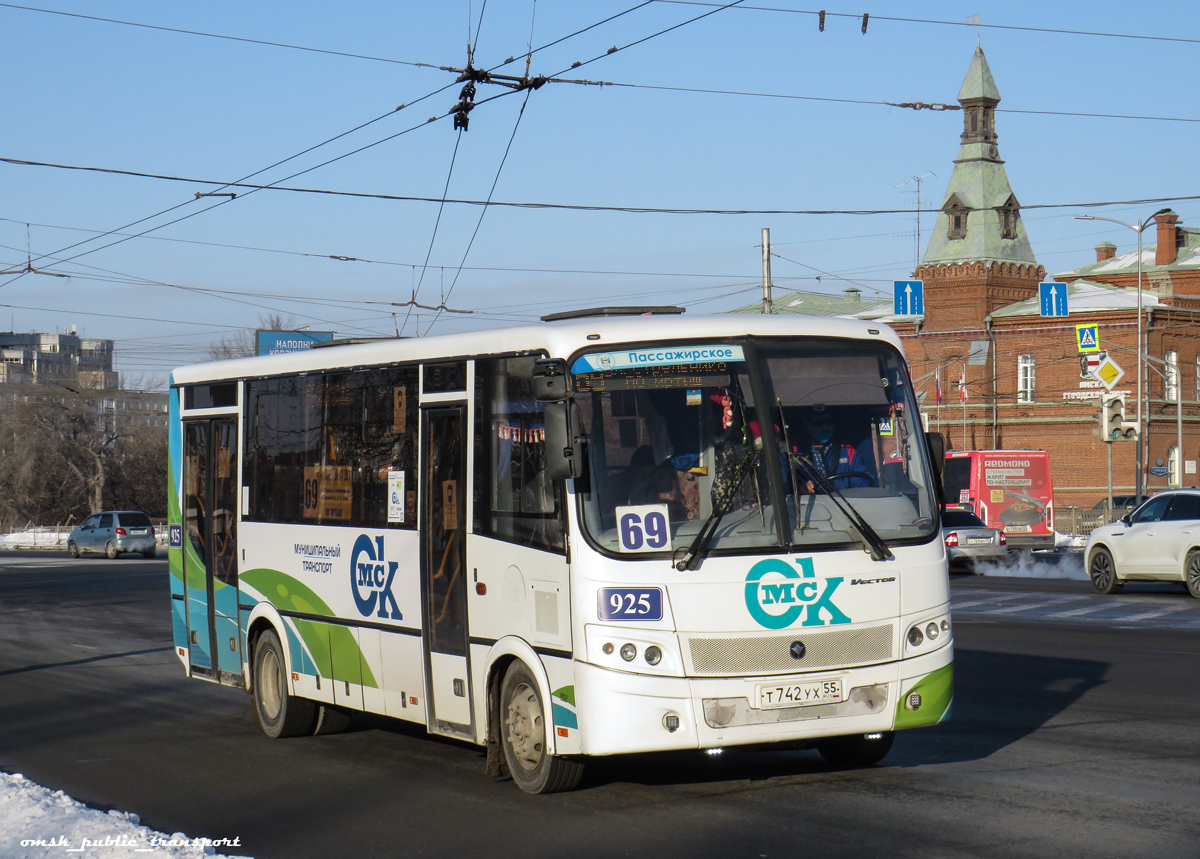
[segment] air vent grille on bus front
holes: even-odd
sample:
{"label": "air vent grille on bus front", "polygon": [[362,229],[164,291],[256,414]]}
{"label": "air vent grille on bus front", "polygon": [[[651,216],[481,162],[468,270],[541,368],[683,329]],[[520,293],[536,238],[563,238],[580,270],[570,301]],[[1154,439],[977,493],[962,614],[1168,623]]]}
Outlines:
{"label": "air vent grille on bus front", "polygon": [[[759,637],[719,638],[692,637],[688,640],[693,674],[729,676],[747,674],[789,673],[820,668],[870,664],[890,660],[893,654],[893,624],[883,624],[864,628],[821,631],[799,628],[782,635]],[[796,660],[789,649],[796,640],[804,643],[803,658]]]}

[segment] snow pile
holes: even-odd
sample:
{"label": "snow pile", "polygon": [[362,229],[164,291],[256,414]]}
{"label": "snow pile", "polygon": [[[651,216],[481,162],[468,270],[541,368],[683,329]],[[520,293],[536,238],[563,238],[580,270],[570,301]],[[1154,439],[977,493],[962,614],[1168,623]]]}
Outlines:
{"label": "snow pile", "polygon": [[1089,579],[1084,567],[1082,554],[1073,552],[1046,555],[1027,552],[1013,552],[1008,561],[994,562],[980,562],[975,564],[974,571],[978,575],[1039,578],[1060,578],[1082,580]]}
{"label": "snow pile", "polygon": [[212,839],[190,838],[182,833],[166,835],[140,825],[138,815],[128,812],[104,812],[90,808],[59,791],[53,792],[26,779],[23,775],[0,772],[0,859],[40,859],[47,856],[80,857],[91,859],[193,859],[204,856],[225,857],[217,850],[240,847],[240,838]]}
{"label": "snow pile", "polygon": [[[47,527],[6,534],[0,534],[0,549],[65,549],[72,529],[66,528],[61,530]],[[160,547],[166,547],[168,534],[166,526],[155,526],[156,532],[156,544]]]}
{"label": "snow pile", "polygon": [[0,548],[15,549],[40,548],[65,548],[69,531],[60,531],[49,528],[35,528],[26,531],[0,535]]}
{"label": "snow pile", "polygon": [[1055,531],[1054,536],[1055,546],[1056,550],[1062,551],[1083,550],[1086,546],[1088,539],[1087,535],[1074,536],[1067,534],[1063,534]]}

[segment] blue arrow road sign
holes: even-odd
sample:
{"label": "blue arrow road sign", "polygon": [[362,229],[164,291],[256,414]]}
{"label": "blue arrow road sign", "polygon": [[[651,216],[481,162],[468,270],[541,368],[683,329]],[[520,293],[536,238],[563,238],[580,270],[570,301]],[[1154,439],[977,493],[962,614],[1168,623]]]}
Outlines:
{"label": "blue arrow road sign", "polygon": [[899,315],[923,315],[923,281],[917,280],[910,281],[894,281],[894,314]]}
{"label": "blue arrow road sign", "polygon": [[1039,283],[1039,290],[1041,315],[1047,317],[1068,316],[1067,288],[1066,284],[1055,282]]}

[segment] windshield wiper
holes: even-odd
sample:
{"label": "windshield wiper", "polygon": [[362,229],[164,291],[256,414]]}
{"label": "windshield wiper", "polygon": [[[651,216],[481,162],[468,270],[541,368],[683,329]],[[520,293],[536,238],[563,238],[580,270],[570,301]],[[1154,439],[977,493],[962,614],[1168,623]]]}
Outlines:
{"label": "windshield wiper", "polygon": [[[793,453],[789,455],[791,461],[802,466],[816,485],[827,493],[858,534],[864,545],[864,550],[869,552],[874,561],[894,560],[894,556],[883,540],[842,493],[809,459],[798,453]],[[796,515],[799,519],[799,508]]]}
{"label": "windshield wiper", "polygon": [[700,562],[707,553],[708,547],[721,521],[728,512],[738,491],[748,475],[753,475],[758,457],[758,452],[751,448],[731,468],[728,475],[729,479],[722,491],[714,494],[713,505],[710,513],[701,525],[697,535],[682,557],[674,561],[673,566],[680,571],[689,571],[697,569]]}

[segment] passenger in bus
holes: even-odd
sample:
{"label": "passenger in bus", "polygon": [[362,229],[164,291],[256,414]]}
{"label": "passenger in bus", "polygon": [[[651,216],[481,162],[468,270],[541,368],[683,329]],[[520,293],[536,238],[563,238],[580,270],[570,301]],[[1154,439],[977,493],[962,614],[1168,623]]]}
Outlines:
{"label": "passenger in bus", "polygon": [[[800,414],[800,424],[803,431],[803,437],[794,441],[796,451],[807,458],[838,489],[878,485],[877,470],[870,432],[859,434],[867,436],[857,443],[850,440],[854,437],[837,422],[831,410],[822,405],[803,408]],[[797,470],[799,488],[807,494],[817,493],[820,489],[802,468]],[[848,474],[839,479],[838,474]]]}
{"label": "passenger in bus", "polygon": [[632,455],[629,468],[628,505],[667,504],[670,521],[676,522],[688,519],[689,515],[676,469],[668,463],[660,465],[655,463],[653,449],[650,445],[642,445]]}

